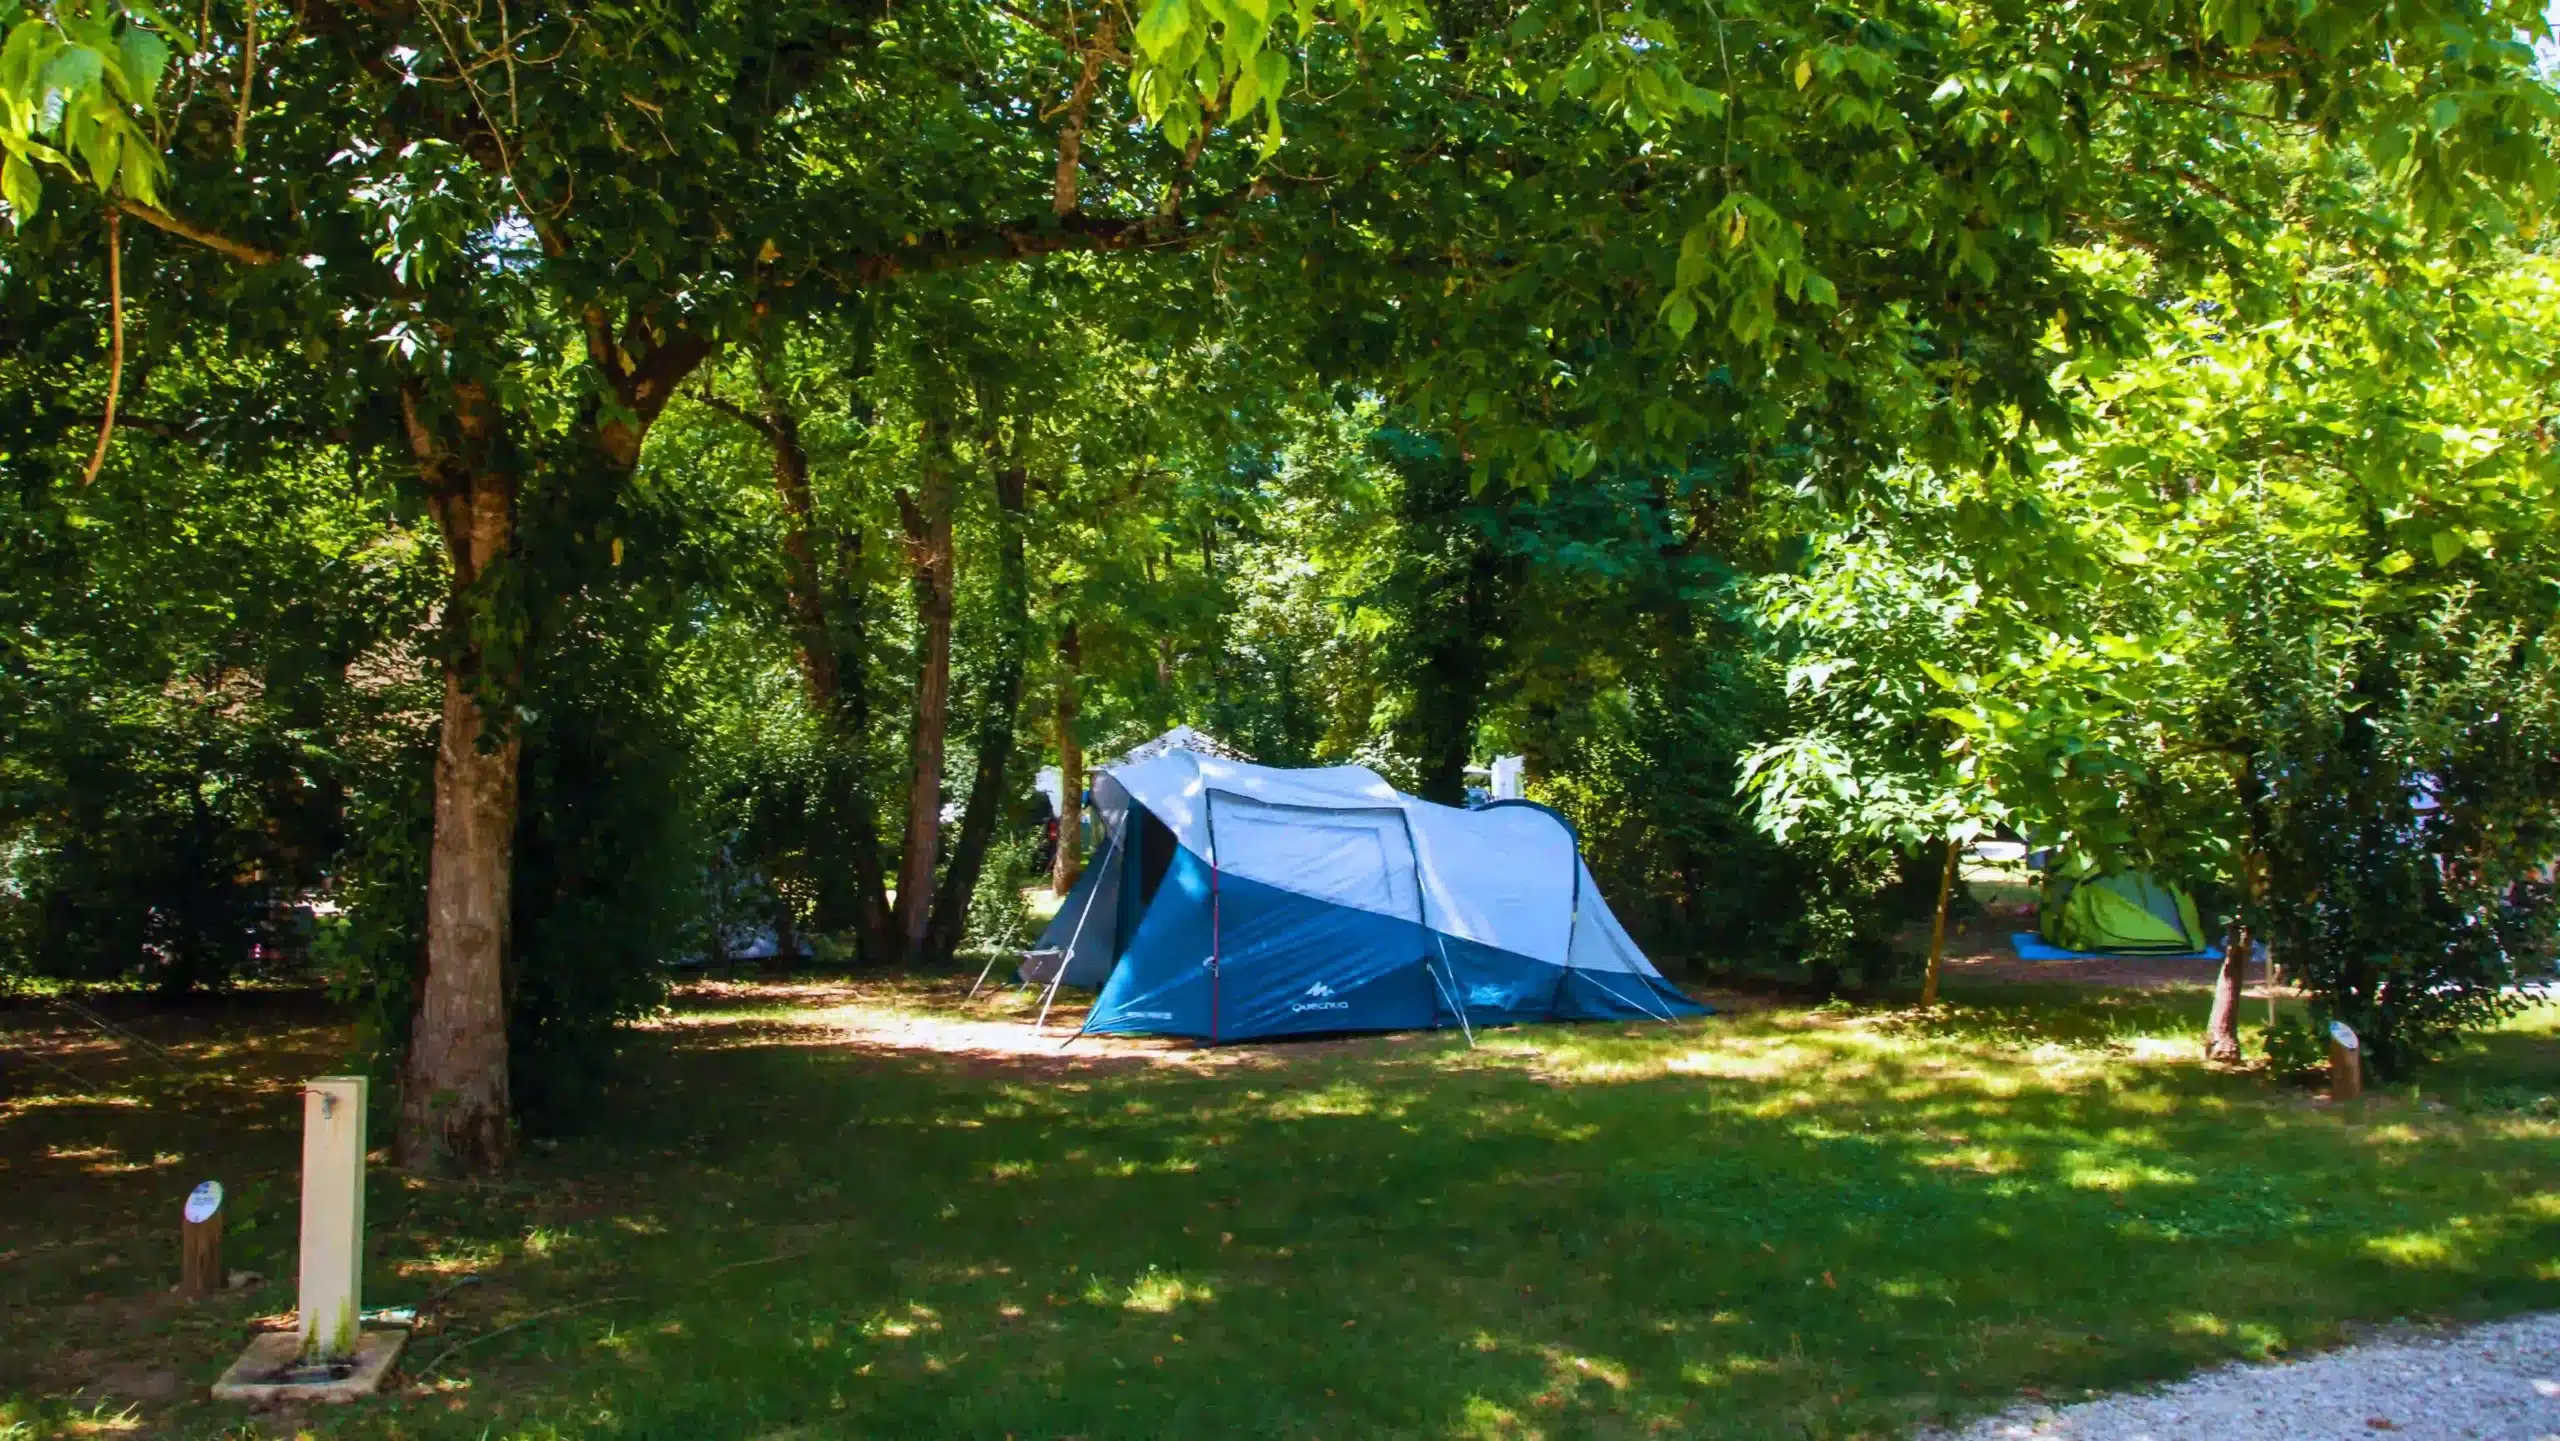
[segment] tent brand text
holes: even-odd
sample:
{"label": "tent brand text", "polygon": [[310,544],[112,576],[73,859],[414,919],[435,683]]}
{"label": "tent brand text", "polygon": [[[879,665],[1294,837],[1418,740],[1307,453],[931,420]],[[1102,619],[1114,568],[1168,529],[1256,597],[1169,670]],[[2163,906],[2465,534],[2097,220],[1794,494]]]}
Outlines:
{"label": "tent brand text", "polygon": [[1349,1010],[1349,1002],[1333,998],[1334,993],[1331,987],[1321,979],[1310,985],[1305,993],[1310,999],[1293,1003],[1290,1008],[1294,1014],[1315,1011]]}

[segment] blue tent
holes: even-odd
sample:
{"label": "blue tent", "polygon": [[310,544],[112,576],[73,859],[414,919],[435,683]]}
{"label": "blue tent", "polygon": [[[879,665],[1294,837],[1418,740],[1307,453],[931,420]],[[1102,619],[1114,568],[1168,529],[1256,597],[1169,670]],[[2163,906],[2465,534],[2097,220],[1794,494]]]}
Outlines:
{"label": "blue tent", "polygon": [[1461,811],[1400,794],[1363,766],[1284,770],[1178,750],[1103,773],[1092,790],[1103,833],[1096,859],[1041,937],[1025,978],[1101,988],[1084,1030],[1190,1036],[1213,1042],[1298,1033],[1407,1029],[1553,1019],[1662,1019],[1707,1013],[1656,972],[1602,901],[1570,827],[1556,812],[1520,801]]}

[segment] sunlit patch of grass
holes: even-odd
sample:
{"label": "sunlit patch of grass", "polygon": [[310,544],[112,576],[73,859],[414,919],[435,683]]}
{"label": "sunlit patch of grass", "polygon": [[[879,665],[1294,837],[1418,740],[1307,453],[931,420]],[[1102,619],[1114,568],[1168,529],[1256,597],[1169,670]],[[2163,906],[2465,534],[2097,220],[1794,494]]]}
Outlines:
{"label": "sunlit patch of grass", "polygon": [[2061,1178],[2064,1184],[2081,1189],[2122,1193],[2141,1186],[2195,1186],[2200,1179],[2188,1172],[2164,1166],[2146,1164],[2139,1161],[2107,1160],[2084,1154],[2065,1157]]}
{"label": "sunlit patch of grass", "polygon": [[1268,1107],[1268,1114],[1275,1118],[1288,1119],[1369,1115],[1377,1105],[1377,1099],[1368,1087],[1352,1081],[1341,1081],[1330,1085],[1284,1096]]}
{"label": "sunlit patch of grass", "polygon": [[2401,1266],[2432,1267],[2446,1265],[2454,1259],[2456,1249],[2449,1238],[2440,1231],[2429,1230],[2398,1233],[2371,1237],[2364,1243],[2371,1253]]}
{"label": "sunlit patch of grass", "polygon": [[[148,1104],[137,1096],[100,1092],[34,1092],[0,1101],[0,1120],[16,1114],[55,1109],[108,1107],[138,1110]],[[0,1441],[5,1441],[7,1432],[0,1432]]]}
{"label": "sunlit patch of grass", "polygon": [[1217,1295],[1215,1288],[1202,1281],[1181,1275],[1162,1272],[1152,1266],[1126,1287],[1118,1302],[1123,1310],[1168,1314],[1184,1306],[1205,1304],[1214,1301]]}
{"label": "sunlit patch of grass", "polygon": [[153,1163],[129,1159],[115,1147],[94,1145],[80,1146],[57,1146],[47,1147],[43,1154],[49,1161],[70,1163],[88,1174],[101,1176],[134,1173],[151,1169]]}

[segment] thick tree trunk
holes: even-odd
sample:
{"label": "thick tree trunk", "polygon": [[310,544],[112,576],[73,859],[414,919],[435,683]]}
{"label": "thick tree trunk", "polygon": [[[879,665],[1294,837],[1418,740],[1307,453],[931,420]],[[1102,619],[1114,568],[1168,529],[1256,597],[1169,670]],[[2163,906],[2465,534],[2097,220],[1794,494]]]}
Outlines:
{"label": "thick tree trunk", "polygon": [[992,837],[1002,817],[1030,636],[1029,591],[1023,534],[1026,476],[1018,464],[998,470],[995,482],[998,510],[998,610],[1000,630],[978,735],[975,774],[959,831],[935,899],[929,937],[929,958],[938,964],[949,962],[964,937],[968,912]]}
{"label": "thick tree trunk", "polygon": [[506,464],[504,428],[491,400],[475,386],[456,386],[449,413],[435,416],[419,390],[405,387],[401,397],[411,445],[445,542],[453,577],[444,619],[448,633],[443,710],[434,780],[435,823],[429,864],[426,958],[408,1050],[399,1131],[399,1156],[411,1169],[487,1170],[503,1164],[511,1149],[507,1032],[506,973],[520,740],[503,722],[493,724],[485,701],[513,689],[519,678],[514,657],[492,657],[474,620],[492,600],[483,583],[513,550],[518,480]]}
{"label": "thick tree trunk", "polygon": [[1080,679],[1080,638],[1074,621],[1067,622],[1058,645],[1062,674],[1056,712],[1057,736],[1060,761],[1060,810],[1057,841],[1052,860],[1052,890],[1064,898],[1080,878],[1082,859],[1082,796],[1084,785],[1084,755],[1076,732]]}
{"label": "thick tree trunk", "polygon": [[924,960],[936,873],[949,697],[950,651],[955,589],[955,565],[948,456],[939,453],[939,437],[928,431],[919,497],[900,492],[899,503],[906,532],[918,617],[918,675],[911,720],[906,826],[894,922],[903,957],[910,965]]}
{"label": "thick tree trunk", "polygon": [[[511,986],[509,941],[521,743],[502,710],[522,686],[527,616],[513,564],[521,463],[501,401],[476,380],[427,382],[403,380],[398,398],[421,489],[444,540],[452,581],[445,608],[445,691],[434,781],[435,822],[429,860],[425,954],[403,1074],[397,1153],[410,1168],[484,1170],[502,1165],[511,1151],[508,1033]],[[635,468],[647,430],[684,378],[714,350],[710,339],[634,307],[618,340],[599,306],[583,313],[590,359],[613,390],[614,405],[596,404],[583,417],[580,438],[595,468],[572,479],[617,484]]]}

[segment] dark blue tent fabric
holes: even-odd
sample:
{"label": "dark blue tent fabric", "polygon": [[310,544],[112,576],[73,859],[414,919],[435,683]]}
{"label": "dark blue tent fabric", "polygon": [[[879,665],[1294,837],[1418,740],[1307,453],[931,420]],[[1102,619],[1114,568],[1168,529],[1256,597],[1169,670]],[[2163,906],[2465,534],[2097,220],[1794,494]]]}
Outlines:
{"label": "dark blue tent fabric", "polygon": [[1712,1013],[1656,978],[1633,973],[1572,970],[1477,942],[1428,930],[1419,922],[1334,904],[1232,874],[1217,876],[1214,908],[1209,864],[1186,849],[1176,849],[1083,1029],[1093,1032],[1163,1034],[1224,1041],[1291,1034],[1455,1027],[1463,1004],[1467,1024],[1478,1026],[1551,1019],[1635,1020]]}
{"label": "dark blue tent fabric", "polygon": [[1208,865],[1186,850],[1176,854],[1085,1028],[1095,1032],[1131,1031],[1222,1039],[1314,1032],[1416,1028],[1434,1025],[1433,984],[1422,968],[1427,933],[1416,923],[1324,902],[1230,874],[1218,878],[1215,912],[1219,964],[1212,984],[1212,911]]}

